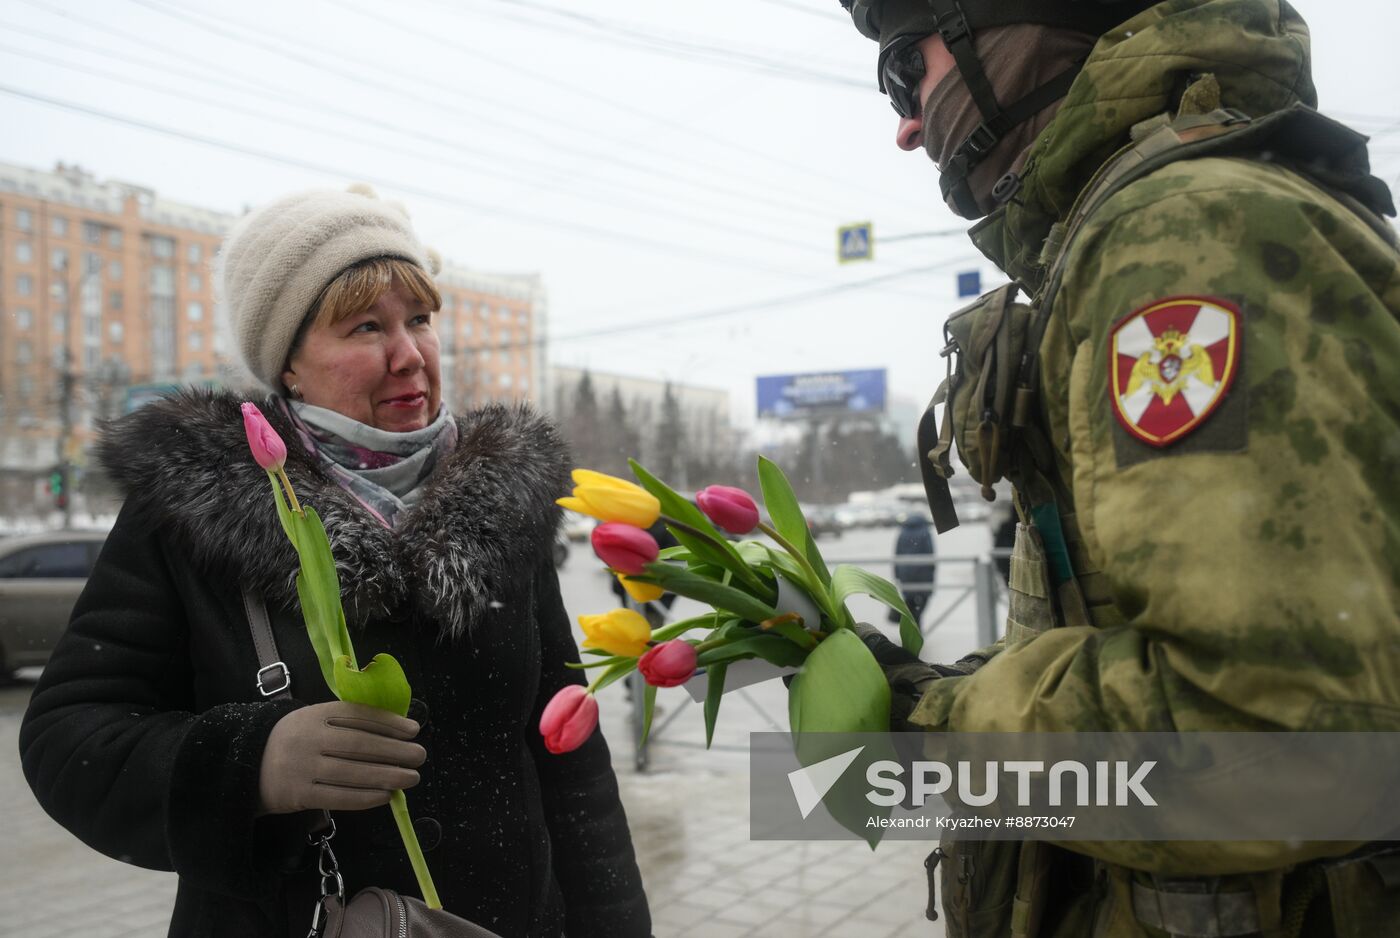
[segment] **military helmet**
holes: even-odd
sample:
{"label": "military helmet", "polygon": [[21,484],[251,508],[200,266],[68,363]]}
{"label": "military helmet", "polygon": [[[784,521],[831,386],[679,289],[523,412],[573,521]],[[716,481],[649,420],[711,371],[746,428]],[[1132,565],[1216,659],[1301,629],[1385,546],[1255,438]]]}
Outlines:
{"label": "military helmet", "polygon": [[1136,13],[1155,5],[1160,0],[839,0],[863,35],[880,43],[876,80],[903,116],[912,116],[899,100],[912,94],[907,79],[890,88],[886,74],[899,74],[886,68],[893,56],[912,56],[918,69],[915,75],[922,74],[922,62],[913,46],[924,37],[938,32],[951,55],[982,117],[982,123],[959,145],[949,163],[941,168],[940,186],[945,199],[952,199],[964,216],[975,217],[980,213],[966,178],[1006,133],[1067,93],[1082,64],[1077,63],[1009,106],[998,101],[973,45],[974,31],[996,26],[1026,23],[1060,27],[1101,35]]}

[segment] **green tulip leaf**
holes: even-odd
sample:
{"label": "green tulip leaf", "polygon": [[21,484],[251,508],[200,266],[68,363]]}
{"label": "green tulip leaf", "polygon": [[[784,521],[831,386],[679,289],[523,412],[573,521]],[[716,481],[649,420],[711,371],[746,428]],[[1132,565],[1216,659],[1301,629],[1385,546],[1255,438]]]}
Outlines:
{"label": "green tulip leaf", "polygon": [[850,565],[839,565],[833,574],[830,586],[832,600],[837,604],[843,604],[849,596],[857,594],[869,595],[900,614],[900,637],[902,646],[912,654],[918,655],[923,645],[923,637],[904,600],[894,584],[866,570]]}
{"label": "green tulip leaf", "polygon": [[839,629],[821,642],[807,657],[801,672],[793,680],[789,696],[789,710],[792,732],[798,735],[810,733],[884,733],[889,731],[890,688],[884,674],[868,647],[849,629]]}
{"label": "green tulip leaf", "polygon": [[286,501],[280,481],[274,472],[268,471],[268,475],[274,493],[276,509],[280,523],[286,535],[295,548],[299,545],[292,519],[292,512]]}
{"label": "green tulip leaf", "polygon": [[658,688],[648,683],[645,688],[643,702],[644,706],[643,721],[638,747],[645,747],[647,742],[654,715],[655,700]]}
{"label": "green tulip leaf", "polygon": [[850,750],[850,737],[834,734],[869,733],[881,735],[865,745],[855,763],[823,798],[822,804],[836,821],[874,846],[881,840],[883,828],[869,823],[872,817],[887,817],[892,809],[873,805],[866,798],[866,769],[876,761],[895,758],[893,746],[888,740],[890,713],[890,691],[884,673],[865,644],[850,629],[840,629],[822,641],[793,680],[789,695],[789,712],[795,750],[799,762],[807,767]]}
{"label": "green tulip leaf", "polygon": [[658,555],[658,559],[662,561],[673,560],[680,560],[688,562],[694,559],[690,550],[683,546],[674,546],[661,549]]}
{"label": "green tulip leaf", "polygon": [[597,680],[594,686],[595,693],[624,677],[635,669],[638,658],[626,658],[610,666]]}
{"label": "green tulip leaf", "polygon": [[653,582],[676,594],[705,603],[713,607],[755,622],[761,622],[776,615],[772,607],[740,589],[722,584],[692,571],[661,563],[652,563],[645,566],[645,575],[635,578],[647,582]]}
{"label": "green tulip leaf", "polygon": [[382,653],[376,655],[364,669],[356,669],[348,656],[343,655],[336,659],[334,691],[344,701],[363,704],[406,716],[411,700],[411,690],[403,669],[394,657]]}
{"label": "green tulip leaf", "polygon": [[686,632],[699,628],[714,629],[719,625],[720,617],[713,612],[669,624],[653,632],[652,640],[658,643],[678,637]]}
{"label": "green tulip leaf", "polygon": [[726,663],[719,663],[706,669],[707,683],[706,698],[704,702],[704,715],[706,738],[706,749],[710,747],[723,693],[723,689],[727,668]]}
{"label": "green tulip leaf", "polygon": [[736,640],[704,651],[697,658],[697,666],[708,668],[717,664],[745,658],[760,658],[779,667],[799,667],[807,656],[802,650],[780,635],[763,634]]}
{"label": "green tulip leaf", "polygon": [[805,519],[795,494],[782,470],[772,461],[761,455],[758,459],[758,474],[766,508],[775,529],[787,540],[803,553],[825,586],[830,583],[830,575]]}

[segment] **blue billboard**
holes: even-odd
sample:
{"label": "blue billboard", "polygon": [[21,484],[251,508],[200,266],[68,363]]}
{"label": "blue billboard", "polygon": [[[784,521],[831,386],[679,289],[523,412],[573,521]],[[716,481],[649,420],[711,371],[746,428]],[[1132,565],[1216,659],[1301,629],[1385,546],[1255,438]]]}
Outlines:
{"label": "blue billboard", "polygon": [[796,419],[811,416],[830,416],[846,414],[878,414],[884,412],[886,399],[886,369],[868,369],[866,370],[824,372],[792,375],[762,376],[757,379],[757,413],[759,418]]}

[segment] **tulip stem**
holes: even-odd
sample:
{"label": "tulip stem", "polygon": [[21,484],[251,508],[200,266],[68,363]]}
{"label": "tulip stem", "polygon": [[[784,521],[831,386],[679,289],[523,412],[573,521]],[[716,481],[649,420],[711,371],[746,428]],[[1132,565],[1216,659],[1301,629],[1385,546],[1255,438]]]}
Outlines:
{"label": "tulip stem", "polygon": [[403,842],[425,903],[431,909],[441,909],[442,905],[429,871],[407,808],[406,797],[402,791],[396,791],[391,794],[390,801],[391,810]]}
{"label": "tulip stem", "polygon": [[287,494],[292,508],[299,515],[306,516],[298,501],[292,486],[282,466],[276,466],[275,471]]}
{"label": "tulip stem", "polygon": [[[731,552],[727,544],[719,543],[714,536],[698,528],[663,514],[660,519],[668,526],[676,528],[687,534],[705,542],[721,553],[727,555]],[[737,568],[724,567],[744,579],[747,585],[756,590],[766,599],[774,595],[764,582],[742,561]]]}
{"label": "tulip stem", "polygon": [[781,546],[796,561],[803,571],[822,611],[834,622],[839,624],[842,620],[833,607],[826,590],[821,588],[822,581],[815,571],[806,555],[775,529],[766,523],[760,522],[756,527]]}

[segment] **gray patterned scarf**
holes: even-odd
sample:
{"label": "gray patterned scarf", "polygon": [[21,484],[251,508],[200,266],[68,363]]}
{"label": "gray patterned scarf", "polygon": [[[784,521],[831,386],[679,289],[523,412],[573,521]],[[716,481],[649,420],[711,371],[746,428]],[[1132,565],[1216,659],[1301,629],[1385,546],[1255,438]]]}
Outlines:
{"label": "gray patterned scarf", "polygon": [[446,406],[441,406],[437,418],[423,429],[399,433],[370,427],[334,411],[303,403],[280,401],[306,450],[317,458],[323,468],[379,521],[391,530],[406,509],[418,501],[424,482],[429,478],[440,457],[455,450],[458,437],[457,425]]}

